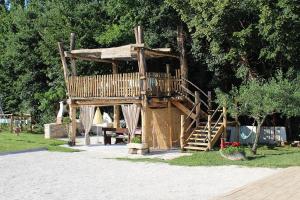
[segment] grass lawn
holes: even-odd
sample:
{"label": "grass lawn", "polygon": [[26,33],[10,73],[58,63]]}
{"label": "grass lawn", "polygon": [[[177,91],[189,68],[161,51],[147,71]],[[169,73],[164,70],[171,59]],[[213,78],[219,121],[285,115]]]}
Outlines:
{"label": "grass lawn", "polygon": [[300,166],[300,148],[288,147],[273,147],[275,148],[263,146],[258,149],[258,155],[251,155],[250,151],[246,148],[246,153],[248,160],[238,161],[234,161],[228,160],[222,157],[221,156],[218,151],[202,152],[196,152],[189,156],[184,156],[171,160],[149,159],[119,159],[122,160],[140,161],[155,162],[161,162],[168,163],[172,165],[189,166],[211,166],[232,165],[236,165],[254,167],[277,167],[282,168],[292,166]]}
{"label": "grass lawn", "polygon": [[38,148],[45,148],[51,151],[69,152],[73,152],[77,150],[75,150],[58,146],[66,143],[63,141],[51,139],[44,139],[44,135],[42,134],[22,133],[18,136],[15,134],[9,133],[11,132],[3,131],[5,132],[0,132],[0,151],[1,153],[6,152],[12,152],[24,150],[28,150]]}

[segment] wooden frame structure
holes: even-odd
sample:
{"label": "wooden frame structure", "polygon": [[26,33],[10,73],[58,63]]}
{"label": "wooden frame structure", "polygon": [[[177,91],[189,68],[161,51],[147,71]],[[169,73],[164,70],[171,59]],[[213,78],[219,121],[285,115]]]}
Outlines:
{"label": "wooden frame structure", "polygon": [[[21,115],[15,114],[0,114],[0,118],[2,119],[6,119],[9,120],[9,124],[8,125],[10,128],[10,132],[13,133],[14,133],[15,129],[14,131],[15,127],[16,121],[21,121],[28,120],[30,123],[29,131],[32,132],[32,116],[29,114],[19,114]],[[21,125],[20,123],[21,127],[17,127],[21,129],[20,131],[22,131],[22,124]]]}
{"label": "wooden frame structure", "polygon": [[[173,54],[169,48],[161,48],[151,49],[144,44],[143,29],[139,26],[134,29],[136,43],[117,47],[92,49],[75,49],[75,35],[73,32],[70,38],[70,49],[65,51],[63,43],[59,42],[58,46],[62,64],[67,91],[68,101],[70,111],[71,125],[70,144],[75,145],[76,131],[76,109],[82,105],[105,106],[114,106],[114,128],[119,128],[120,110],[120,104],[137,104],[141,106],[141,118],[142,142],[151,147],[167,149],[179,144],[180,138],[190,138],[192,131],[189,129],[195,129],[200,126],[200,120],[203,116],[208,117],[201,107],[207,106],[207,112],[210,112],[211,98],[205,93],[197,87],[196,98],[193,93],[188,89],[190,84],[194,85],[188,81],[188,70],[185,50],[184,45],[184,35],[182,27],[178,29],[178,45],[180,50],[179,55]],[[113,74],[86,76],[78,76],[76,69],[76,60],[82,60],[106,63],[111,63]],[[149,72],[147,65],[147,59],[170,58],[179,60],[180,66],[177,70],[167,64],[164,72],[157,73]],[[136,61],[138,64],[138,72],[126,73],[118,73],[118,63],[122,61]],[[187,123],[187,119],[193,120],[185,131],[181,130]],[[182,119],[181,114],[186,116],[185,124],[181,123]],[[207,100],[206,104],[201,97],[202,92]],[[189,93],[195,97],[193,102],[189,97]]]}

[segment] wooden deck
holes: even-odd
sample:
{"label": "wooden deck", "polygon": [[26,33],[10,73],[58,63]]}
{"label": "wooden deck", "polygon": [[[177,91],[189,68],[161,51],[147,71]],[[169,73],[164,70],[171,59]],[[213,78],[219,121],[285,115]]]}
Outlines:
{"label": "wooden deck", "polygon": [[292,167],[284,170],[276,174],[266,178],[262,180],[257,181],[242,187],[232,191],[225,195],[214,199],[217,200],[273,200],[277,199],[300,200],[300,167]]}

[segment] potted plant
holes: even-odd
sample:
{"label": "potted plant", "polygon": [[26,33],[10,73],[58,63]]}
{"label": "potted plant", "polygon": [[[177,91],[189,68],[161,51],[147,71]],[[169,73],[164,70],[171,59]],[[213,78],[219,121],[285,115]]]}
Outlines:
{"label": "potted plant", "polygon": [[129,144],[127,145],[128,149],[128,153],[131,154],[143,154],[141,155],[148,153],[149,151],[148,145],[144,143],[143,144],[140,136],[135,136],[133,137],[132,137]]}
{"label": "potted plant", "polygon": [[239,142],[225,142],[223,148],[220,149],[220,152],[221,156],[230,160],[242,160],[246,159],[244,147],[243,149],[242,145],[241,147]]}

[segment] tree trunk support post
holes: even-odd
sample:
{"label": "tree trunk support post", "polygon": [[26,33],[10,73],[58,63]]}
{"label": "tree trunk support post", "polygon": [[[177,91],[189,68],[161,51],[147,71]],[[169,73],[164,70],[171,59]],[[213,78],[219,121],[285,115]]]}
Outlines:
{"label": "tree trunk support post", "polygon": [[65,82],[67,87],[68,85],[68,77],[69,73],[67,63],[66,58],[64,54],[64,49],[63,44],[62,42],[58,42],[59,51],[61,59],[63,69]]}
{"label": "tree trunk support post", "polygon": [[[180,57],[179,55],[180,61],[180,63],[181,77],[187,80],[188,78],[188,68],[186,52],[185,45],[185,34],[183,29],[183,25],[181,23],[181,25],[177,27],[177,41],[179,49]],[[187,88],[187,83],[184,79],[182,82],[182,85]]]}
{"label": "tree trunk support post", "polygon": [[[142,83],[141,89],[141,93],[143,98],[142,105],[141,113],[142,121],[142,143],[148,145],[148,133],[147,122],[148,124],[147,113],[148,105],[146,93],[147,89],[147,83],[146,76],[147,68],[145,56],[143,48],[138,48],[137,51],[137,57],[139,69],[140,78]],[[144,42],[144,38],[143,31],[141,26],[138,26],[134,28],[135,37],[136,41],[136,44],[143,44]]]}
{"label": "tree trunk support post", "polygon": [[[69,59],[71,60],[71,68],[72,74],[73,76],[77,76],[76,67],[76,62],[74,58]],[[75,48],[75,33],[71,33],[70,40],[70,51],[74,50]]]}
{"label": "tree trunk support post", "polygon": [[181,121],[180,128],[181,126],[180,131],[180,147],[183,152],[184,149],[184,129],[185,131],[184,126],[185,116],[183,115],[181,115]]}
{"label": "tree trunk support post", "polygon": [[200,99],[200,95],[198,91],[195,91],[195,98],[196,114],[196,126],[199,126],[200,120],[200,115],[201,109],[200,105],[201,107],[200,103],[201,103]]}
{"label": "tree trunk support post", "polygon": [[211,150],[211,116],[209,113],[208,118],[208,127],[207,125],[208,133],[208,150]]}
{"label": "tree trunk support post", "polygon": [[227,140],[227,108],[225,107],[223,107],[223,127],[224,125],[223,137],[225,140],[226,142]]}
{"label": "tree trunk support post", "polygon": [[71,110],[69,110],[71,122],[71,130],[69,130],[69,145],[71,146],[75,146],[76,144],[76,128],[77,124],[76,119],[76,107],[71,104],[70,103],[69,108]]}
{"label": "tree trunk support post", "polygon": [[[120,105],[114,105],[114,128],[119,128],[120,126]],[[117,74],[118,72],[118,67],[117,63],[113,62],[115,63],[112,63],[112,70],[113,74]]]}

